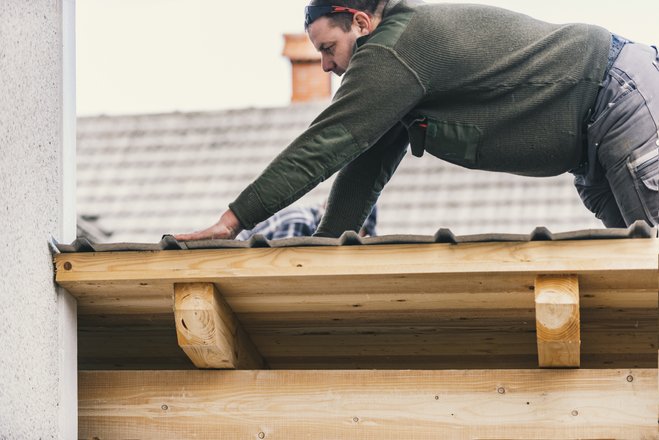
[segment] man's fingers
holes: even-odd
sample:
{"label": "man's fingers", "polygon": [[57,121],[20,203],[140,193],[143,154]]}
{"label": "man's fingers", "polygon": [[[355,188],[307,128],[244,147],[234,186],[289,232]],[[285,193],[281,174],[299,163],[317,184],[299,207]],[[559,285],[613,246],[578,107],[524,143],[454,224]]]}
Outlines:
{"label": "man's fingers", "polygon": [[201,240],[220,239],[224,239],[231,238],[226,230],[219,230],[216,228],[210,228],[205,230],[184,234],[175,234],[174,236],[177,240],[186,241]]}
{"label": "man's fingers", "polygon": [[210,230],[206,229],[207,230],[198,231],[191,233],[181,234],[177,234],[173,236],[178,240],[186,241],[199,240],[209,239],[216,238],[220,238]]}
{"label": "man's fingers", "polygon": [[198,233],[188,233],[186,234],[177,234],[173,235],[176,240],[185,241],[198,240],[203,238],[200,238]]}

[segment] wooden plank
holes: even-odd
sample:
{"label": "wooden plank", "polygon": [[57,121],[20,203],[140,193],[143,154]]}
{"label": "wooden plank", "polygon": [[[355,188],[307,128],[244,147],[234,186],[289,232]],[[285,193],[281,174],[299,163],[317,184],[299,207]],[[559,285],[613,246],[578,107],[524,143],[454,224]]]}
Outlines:
{"label": "wooden plank", "polygon": [[[491,331],[469,328],[431,332],[422,328],[414,333],[396,335],[375,333],[358,327],[353,332],[355,336],[341,336],[342,329],[338,329],[336,338],[298,332],[298,336],[269,335],[265,330],[251,335],[253,340],[272,368],[310,369],[325,368],[397,368],[451,369],[472,368],[515,368],[537,366],[537,351],[533,329],[526,329],[524,333],[517,333],[515,328],[505,332],[503,326],[498,325]],[[80,369],[177,369],[188,368],[192,365],[177,344],[173,322],[170,329],[134,328],[112,328],[90,329],[79,333],[79,355]],[[656,366],[656,325],[655,330],[637,334],[615,328],[611,329],[602,328],[584,333],[582,353],[582,366],[587,368],[636,367],[648,368]],[[360,348],[359,343],[367,345],[368,349]],[[521,359],[525,361],[521,364],[516,363]]]}
{"label": "wooden plank", "polygon": [[[380,312],[366,312],[361,308],[355,308],[349,311],[327,311],[320,309],[313,315],[306,312],[248,313],[238,314],[242,323],[251,329],[262,329],[266,331],[273,331],[278,328],[332,327],[337,328],[341,326],[360,327],[373,327],[394,325],[401,326],[435,326],[441,329],[449,326],[462,328],[479,327],[484,328],[493,325],[526,326],[529,322],[535,325],[535,312],[534,308],[524,309],[490,309],[476,308],[472,309],[432,308],[422,310],[411,308],[402,308],[396,311]],[[649,325],[656,329],[657,307],[639,308],[610,308],[598,307],[581,310],[582,325],[594,326],[605,325],[613,329],[639,329],[643,331],[643,326]]]}
{"label": "wooden plank", "polygon": [[174,369],[178,370],[195,368],[189,358],[177,344],[177,338],[173,315],[166,325],[153,325],[138,327],[133,326],[129,327],[92,327],[78,328],[78,369],[82,370],[147,369]]}
{"label": "wooden plank", "polygon": [[[487,354],[472,354],[457,356],[367,356],[358,356],[346,357],[334,356],[314,357],[310,356],[294,357],[274,357],[268,358],[268,366],[274,370],[317,370],[321,369],[334,370],[358,369],[365,370],[377,369],[382,370],[398,370],[402,368],[410,370],[480,370],[484,368],[493,369],[530,369],[537,368],[537,353],[500,356],[494,356]],[[657,363],[656,355],[644,353],[634,353],[630,354],[582,355],[581,368],[596,369],[627,368],[640,369],[656,367]]]}
{"label": "wooden plank", "polygon": [[[241,324],[271,368],[407,368],[453,369],[468,368],[529,368],[528,359],[535,359],[533,365],[537,365],[537,351],[534,310],[476,309],[448,310],[402,310],[397,312],[365,313],[358,308],[349,312],[307,313],[238,314]],[[178,346],[173,313],[160,315],[82,315],[79,320],[79,357],[81,369],[186,369],[191,363]],[[608,309],[594,308],[583,310],[581,315],[582,337],[581,355],[582,367],[590,368],[635,367],[656,367],[658,325],[656,309]]]}
{"label": "wooden plank", "polygon": [[[511,310],[534,309],[533,292],[533,274],[528,284],[518,290],[509,290],[482,292],[442,290],[442,281],[438,280],[433,289],[418,293],[398,292],[391,293],[375,290],[351,294],[340,290],[331,291],[323,284],[324,280],[315,280],[318,286],[317,290],[295,291],[295,285],[289,280],[270,279],[273,290],[259,293],[246,292],[242,294],[232,290],[227,290],[224,283],[215,285],[236,314],[275,314],[293,312],[304,314],[312,311],[326,313],[332,312],[349,313],[359,308],[363,317],[373,314],[411,310],[430,311],[473,309],[492,310],[498,309]],[[171,284],[167,289],[155,291],[148,295],[131,293],[130,289],[123,290],[114,285],[115,290],[77,296],[79,315],[146,315],[171,313],[173,305],[173,288]],[[613,288],[609,290],[600,290],[584,287],[580,291],[582,309],[595,308],[623,309],[634,308],[657,308],[656,288],[651,289]],[[249,280],[243,280],[246,290],[250,290]],[[481,283],[488,284],[488,277],[483,277]],[[290,291],[282,291],[285,286]]]}
{"label": "wooden plank", "polygon": [[[370,356],[414,356],[418,355],[455,356],[458,363],[461,355],[484,354],[492,357],[523,354],[533,354],[537,356],[537,344],[534,332],[518,333],[511,331],[505,332],[498,327],[496,332],[483,329],[456,330],[443,332],[400,334],[355,331],[351,334],[331,334],[312,331],[297,335],[280,335],[252,334],[253,339],[266,359],[275,356]],[[637,336],[625,335],[619,336],[615,330],[600,331],[597,337],[590,337],[584,341],[584,354],[609,354],[612,358],[619,354],[644,353],[654,357],[654,335],[648,332]],[[607,342],[606,336],[612,337]]]}
{"label": "wooden plank", "polygon": [[536,327],[539,367],[578,367],[580,363],[580,346],[581,342],[578,277],[574,275],[540,275],[536,278],[535,287],[536,319]]}
{"label": "wooden plank", "polygon": [[196,366],[202,368],[256,369],[264,367],[263,359],[242,327],[233,312],[212,283],[186,283],[174,285],[175,299],[174,310],[178,343]]}
{"label": "wooden plank", "polygon": [[[314,306],[323,310],[349,311],[356,304],[362,306],[362,312],[413,309],[419,310],[457,308],[470,308],[473,303],[484,309],[534,308],[533,294],[535,274],[477,274],[468,278],[451,275],[418,275],[403,278],[384,274],[376,282],[367,277],[300,277],[293,279],[284,277],[224,279],[216,285],[235,313],[305,311]],[[84,283],[77,286],[75,291],[79,315],[111,313],[117,315],[171,313],[173,292],[172,282],[153,283],[125,281],[115,282]],[[647,307],[657,308],[656,273],[637,273],[633,276],[618,272],[619,278],[611,280],[615,275],[607,274],[602,277],[588,274],[580,276],[580,290],[582,308],[606,307],[611,308]]]}
{"label": "wooden plank", "polygon": [[219,282],[223,279],[246,277],[258,278],[267,277],[343,276],[356,275],[363,277],[385,274],[409,275],[432,274],[521,273],[597,273],[603,275],[612,272],[635,272],[656,271],[659,240],[622,239],[618,240],[588,240],[584,241],[479,243],[454,245],[441,244],[364,246],[227,249],[183,251],[59,254],[55,256],[57,282],[72,290],[78,283],[87,282],[134,280],[148,283],[157,281],[182,282]]}
{"label": "wooden plank", "polygon": [[608,438],[631,439],[659,439],[657,424],[657,370],[581,370],[403,371],[207,371],[81,372],[79,376],[79,438],[146,439],[242,438],[268,439],[355,438],[370,440],[448,438],[510,439],[597,439]]}

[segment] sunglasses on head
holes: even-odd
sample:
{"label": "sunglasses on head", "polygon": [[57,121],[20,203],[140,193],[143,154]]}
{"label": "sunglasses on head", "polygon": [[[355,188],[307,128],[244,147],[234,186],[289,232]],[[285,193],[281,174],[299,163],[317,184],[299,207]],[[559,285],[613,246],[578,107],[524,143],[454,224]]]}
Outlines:
{"label": "sunglasses on head", "polygon": [[361,11],[352,8],[341,6],[320,5],[316,6],[305,6],[305,27],[307,27],[316,20],[321,17],[327,15],[335,13],[349,13],[354,14]]}

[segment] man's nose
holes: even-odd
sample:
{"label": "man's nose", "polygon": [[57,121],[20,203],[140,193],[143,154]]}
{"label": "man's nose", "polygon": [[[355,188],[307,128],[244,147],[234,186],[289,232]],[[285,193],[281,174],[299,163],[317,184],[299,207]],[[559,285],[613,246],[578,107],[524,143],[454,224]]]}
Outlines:
{"label": "man's nose", "polygon": [[321,57],[321,61],[322,69],[326,72],[330,72],[334,69],[335,65],[333,61],[328,57],[324,55]]}

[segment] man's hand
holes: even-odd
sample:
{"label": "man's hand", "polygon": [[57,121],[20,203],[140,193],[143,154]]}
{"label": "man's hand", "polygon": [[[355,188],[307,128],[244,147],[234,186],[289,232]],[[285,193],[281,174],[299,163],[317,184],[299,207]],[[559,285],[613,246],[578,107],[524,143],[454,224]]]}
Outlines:
{"label": "man's hand", "polygon": [[201,240],[224,239],[234,239],[241,232],[242,228],[239,221],[235,215],[231,210],[227,210],[215,224],[210,227],[203,230],[187,234],[177,234],[173,236],[178,240],[183,241]]}

